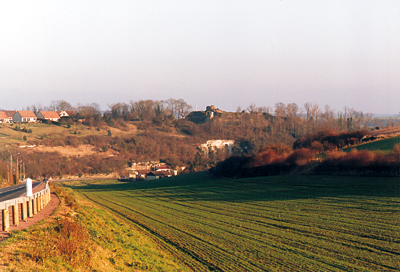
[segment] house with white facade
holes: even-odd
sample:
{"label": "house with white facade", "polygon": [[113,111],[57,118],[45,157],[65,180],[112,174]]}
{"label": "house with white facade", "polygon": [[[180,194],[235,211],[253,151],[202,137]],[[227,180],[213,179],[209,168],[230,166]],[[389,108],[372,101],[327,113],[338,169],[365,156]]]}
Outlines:
{"label": "house with white facade", "polygon": [[16,112],[17,111],[4,111],[6,114],[9,120],[9,123],[12,123],[13,121],[13,117]]}
{"label": "house with white facade", "polygon": [[13,117],[13,122],[28,123],[33,122],[37,122],[37,117],[34,113],[33,111],[16,111],[16,112]]}
{"label": "house with white facade", "polygon": [[152,171],[147,174],[146,175],[146,180],[151,180],[163,178],[169,177],[173,176],[167,171]]}
{"label": "house with white facade", "polygon": [[56,122],[60,120],[60,115],[55,111],[41,111],[37,114],[37,118],[41,120],[55,121]]}
{"label": "house with white facade", "polygon": [[8,123],[10,122],[8,117],[6,113],[3,111],[1,112],[0,113],[0,123]]}

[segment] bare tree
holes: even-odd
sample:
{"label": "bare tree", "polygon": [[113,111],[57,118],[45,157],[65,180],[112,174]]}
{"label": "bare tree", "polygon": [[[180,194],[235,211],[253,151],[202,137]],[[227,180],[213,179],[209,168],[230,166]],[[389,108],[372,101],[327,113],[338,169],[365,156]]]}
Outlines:
{"label": "bare tree", "polygon": [[80,115],[86,118],[91,118],[97,116],[95,115],[99,116],[100,114],[101,113],[99,104],[95,103],[90,103],[92,104],[88,104],[84,105],[78,104],[77,111]]}
{"label": "bare tree", "polygon": [[31,106],[26,107],[25,110],[30,110],[34,112],[36,114],[37,114],[41,111],[45,110],[45,107],[40,103],[36,103],[38,104],[35,104]]}
{"label": "bare tree", "polygon": [[183,99],[179,99],[177,102],[178,116],[178,118],[183,118],[188,115],[190,111],[192,108],[192,106],[188,105]]}
{"label": "bare tree", "polygon": [[74,107],[68,102],[64,100],[53,100],[52,102],[51,100],[50,107],[49,105],[48,109],[53,111],[70,110],[74,110]]}
{"label": "bare tree", "polygon": [[323,113],[322,112],[321,117],[323,121],[323,125],[325,129],[333,129],[335,126],[334,110],[331,110],[329,105],[325,105],[325,109]]}
{"label": "bare tree", "polygon": [[252,103],[247,107],[247,111],[251,114],[255,112],[256,110],[256,104],[254,103]]}
{"label": "bare tree", "polygon": [[275,104],[275,116],[278,117],[282,117],[286,116],[286,105],[284,103],[280,102],[279,102]]}
{"label": "bare tree", "polygon": [[286,107],[286,112],[287,116],[294,117],[296,117],[298,113],[299,109],[298,105],[295,103],[289,103]]}

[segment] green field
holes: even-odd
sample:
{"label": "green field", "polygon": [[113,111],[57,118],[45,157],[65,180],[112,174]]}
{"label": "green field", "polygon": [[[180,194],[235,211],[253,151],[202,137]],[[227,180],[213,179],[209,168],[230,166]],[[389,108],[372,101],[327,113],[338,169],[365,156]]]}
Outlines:
{"label": "green field", "polygon": [[355,149],[360,150],[364,150],[377,151],[379,150],[385,152],[390,152],[393,148],[395,145],[400,143],[400,136],[396,136],[398,137],[394,137],[381,140],[356,146],[355,147],[347,148],[343,149],[343,151],[348,152],[355,148]]}
{"label": "green field", "polygon": [[159,246],[184,263],[188,271],[391,271],[400,270],[400,217],[399,178],[345,177],[321,176],[284,176],[219,180],[209,178],[206,173],[196,173],[157,181],[147,181],[133,183],[105,182],[72,182],[63,184],[103,208],[124,218],[133,231],[140,230],[153,239]]}

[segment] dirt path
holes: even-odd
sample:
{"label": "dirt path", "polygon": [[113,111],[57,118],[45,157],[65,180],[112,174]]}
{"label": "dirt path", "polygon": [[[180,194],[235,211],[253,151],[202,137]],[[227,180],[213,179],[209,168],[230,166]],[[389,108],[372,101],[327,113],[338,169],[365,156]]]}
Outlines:
{"label": "dirt path", "polygon": [[[0,231],[0,242],[1,242],[10,237],[10,233],[15,230],[21,230],[26,229],[44,219],[51,215],[54,211],[59,205],[60,204],[60,200],[59,199],[55,193],[51,193],[51,199],[49,203],[39,212],[32,218],[28,218],[25,222],[21,220],[21,210],[20,213],[20,225],[18,226],[11,226],[10,224],[10,232],[8,232]],[[39,186],[40,187],[36,190],[40,190],[43,189]]]}

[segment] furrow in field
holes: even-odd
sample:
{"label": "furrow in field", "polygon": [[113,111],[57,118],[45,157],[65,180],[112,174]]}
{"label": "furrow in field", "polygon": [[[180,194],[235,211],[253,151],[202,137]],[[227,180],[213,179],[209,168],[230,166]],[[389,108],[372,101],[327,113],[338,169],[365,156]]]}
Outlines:
{"label": "furrow in field", "polygon": [[254,242],[254,241],[253,240],[253,242]]}

